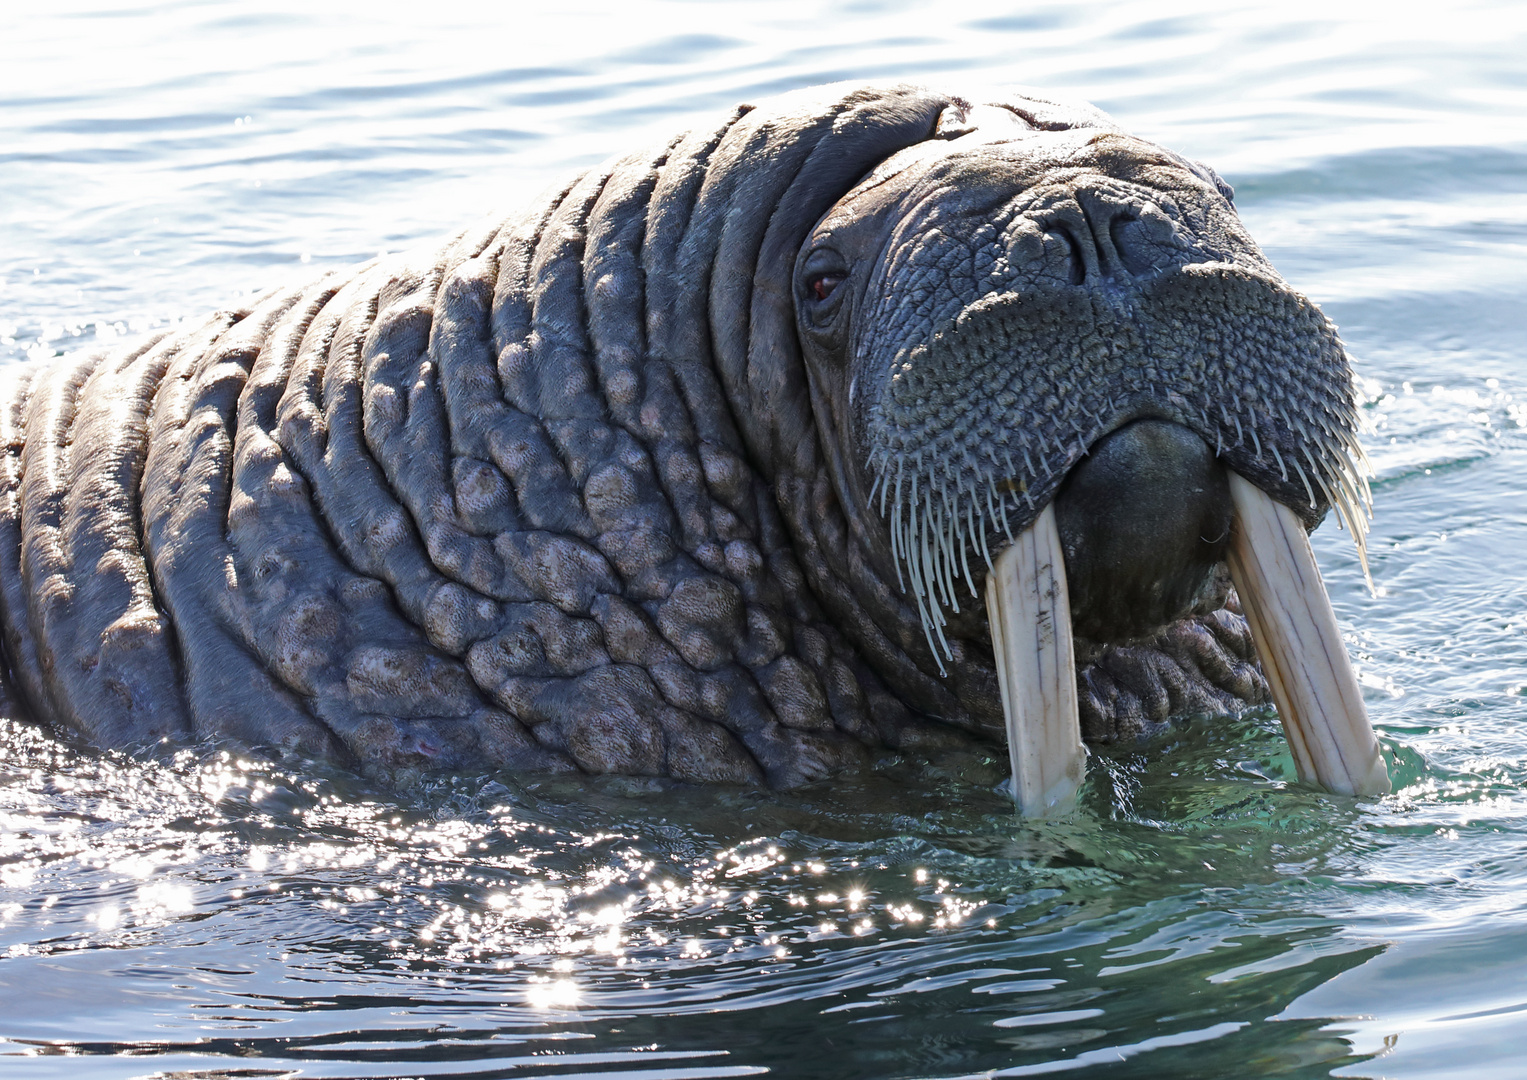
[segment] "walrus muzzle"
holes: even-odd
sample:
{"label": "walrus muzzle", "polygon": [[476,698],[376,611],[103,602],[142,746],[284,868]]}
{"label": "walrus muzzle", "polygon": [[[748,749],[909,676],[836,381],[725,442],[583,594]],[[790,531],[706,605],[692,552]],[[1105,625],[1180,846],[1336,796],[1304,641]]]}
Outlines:
{"label": "walrus muzzle", "polygon": [[987,581],[987,607],[1008,731],[1014,793],[1025,815],[1052,813],[1071,806],[1085,770],[1078,711],[1072,629],[1095,641],[1116,641],[1145,636],[1188,612],[1212,590],[1217,563],[1227,560],[1301,778],[1343,795],[1372,795],[1390,791],[1388,775],[1303,526],[1292,512],[1222,465],[1198,436],[1177,424],[1143,419],[1101,439],[1069,475],[1055,499],[995,562]]}
{"label": "walrus muzzle", "polygon": [[1231,528],[1231,500],[1226,473],[1202,439],[1181,425],[1157,420],[1138,420],[1106,436],[1070,471],[1053,504],[1063,547],[1073,626],[1077,634],[1096,642],[1123,642],[1146,637],[1198,606],[1213,590],[1216,566],[1224,559]]}

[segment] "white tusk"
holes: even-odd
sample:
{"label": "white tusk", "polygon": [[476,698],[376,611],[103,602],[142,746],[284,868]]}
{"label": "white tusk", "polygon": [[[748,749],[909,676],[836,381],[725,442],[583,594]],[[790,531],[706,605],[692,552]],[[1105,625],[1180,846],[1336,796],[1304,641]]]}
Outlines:
{"label": "white tusk", "polygon": [[1062,548],[1053,508],[1048,505],[997,559],[987,579],[986,604],[1007,728],[1014,794],[1021,813],[1031,816],[1061,813],[1071,808],[1085,775],[1086,748],[1081,741],[1073,640]]}
{"label": "white tusk", "polygon": [[1233,472],[1228,473],[1235,518],[1228,563],[1301,780],[1317,784],[1332,792],[1347,795],[1377,795],[1391,791],[1388,773],[1306,534],[1297,515]]}

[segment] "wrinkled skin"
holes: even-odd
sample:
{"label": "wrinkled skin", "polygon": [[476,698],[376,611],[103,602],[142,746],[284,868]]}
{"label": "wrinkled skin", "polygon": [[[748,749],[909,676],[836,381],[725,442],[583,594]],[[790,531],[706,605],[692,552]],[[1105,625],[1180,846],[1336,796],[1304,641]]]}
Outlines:
{"label": "wrinkled skin", "polygon": [[[111,747],[213,739],[334,757],[385,778],[427,769],[584,770],[790,787],[863,761],[878,747],[911,751],[1002,736],[1002,713],[980,599],[987,555],[1050,501],[1091,446],[1102,464],[1062,493],[1069,557],[1101,598],[1078,646],[1084,734],[1097,741],[1139,733],[1177,713],[1224,713],[1267,693],[1215,550],[1199,549],[1221,459],[1315,524],[1340,478],[1324,464],[1353,426],[1345,358],[1327,321],[1278,279],[1239,224],[1224,187],[1208,170],[1120,132],[1100,113],[1017,96],[995,108],[922,88],[824,88],[787,96],[581,175],[512,218],[462,233],[437,251],[389,258],[266,295],[255,305],[137,345],[4,370],[0,488],[0,626],[15,706]],[[918,593],[893,534],[911,492],[887,501],[897,468],[923,457],[922,506],[936,489],[963,524],[948,557],[960,570],[959,596]],[[1118,525],[1186,554],[1125,565],[1088,537]],[[1136,442],[1156,423],[1178,433],[1156,489],[1135,483]],[[1117,589],[1157,597],[1145,615],[1110,616]],[[1208,492],[1189,521],[1172,491],[1187,482]],[[1281,464],[1306,461],[1313,487]]]}

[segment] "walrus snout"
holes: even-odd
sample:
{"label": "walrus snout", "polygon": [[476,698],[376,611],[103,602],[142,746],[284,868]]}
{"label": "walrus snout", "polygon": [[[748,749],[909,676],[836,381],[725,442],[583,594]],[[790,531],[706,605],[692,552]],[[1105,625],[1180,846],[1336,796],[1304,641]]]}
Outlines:
{"label": "walrus snout", "polygon": [[1105,282],[1125,283],[1153,272],[1165,242],[1169,245],[1170,235],[1156,235],[1142,219],[1138,208],[1131,203],[1101,192],[1077,191],[1074,204],[1054,212],[1044,224],[1045,232],[1059,238],[1065,246],[1070,284],[1074,286],[1095,286]]}
{"label": "walrus snout", "polygon": [[1066,567],[1075,633],[1098,642],[1119,642],[1145,637],[1189,613],[1214,586],[1216,565],[1223,559],[1230,534],[1232,506],[1226,473],[1202,438],[1182,426],[1159,420],[1138,420],[1099,440],[1068,475],[1054,502]]}

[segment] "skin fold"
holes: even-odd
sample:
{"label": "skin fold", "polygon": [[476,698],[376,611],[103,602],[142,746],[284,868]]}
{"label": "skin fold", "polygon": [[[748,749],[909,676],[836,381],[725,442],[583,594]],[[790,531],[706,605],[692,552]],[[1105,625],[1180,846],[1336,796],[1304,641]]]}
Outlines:
{"label": "skin fold", "polygon": [[918,87],[838,85],[781,96],[578,175],[512,216],[463,231],[441,246],[305,281],[161,337],[0,371],[0,636],[14,708],[113,748],[216,739],[334,758],[382,778],[435,769],[576,770],[790,787],[860,764],[882,748],[912,752],[1003,737],[1002,709],[981,593],[989,558],[1056,497],[1068,561],[1094,598],[1076,642],[1083,735],[1094,742],[1135,736],[1176,715],[1227,713],[1268,694],[1222,563],[1222,468],[1231,468],[1313,525],[1354,503],[1355,418],[1347,359],[1329,321],[1278,277],[1240,225],[1225,185],[1208,169],[1122,132],[1101,112],[1015,94],[989,100]]}

